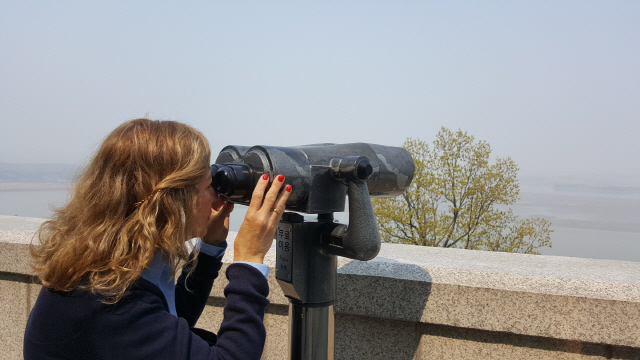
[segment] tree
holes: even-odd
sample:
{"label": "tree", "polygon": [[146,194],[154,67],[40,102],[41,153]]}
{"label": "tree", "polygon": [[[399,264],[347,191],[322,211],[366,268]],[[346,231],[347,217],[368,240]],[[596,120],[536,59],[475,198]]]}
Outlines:
{"label": "tree", "polygon": [[415,174],[411,185],[405,193],[395,198],[376,198],[372,200],[382,240],[387,242],[418,245],[539,254],[535,249],[546,246],[551,247],[550,232],[550,222],[541,218],[519,220],[506,205],[513,205],[519,197],[519,185],[517,179],[518,167],[511,158],[497,158],[494,164],[488,163],[492,148],[484,141],[474,142],[474,137],[462,131],[453,132],[443,127],[437,135],[432,148],[422,140],[407,139],[403,146],[413,156],[415,164]]}

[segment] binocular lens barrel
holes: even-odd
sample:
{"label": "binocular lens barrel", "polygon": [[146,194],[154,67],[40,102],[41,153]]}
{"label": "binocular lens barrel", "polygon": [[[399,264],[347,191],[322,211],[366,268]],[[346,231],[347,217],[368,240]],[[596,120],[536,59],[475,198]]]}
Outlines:
{"label": "binocular lens barrel", "polygon": [[257,182],[255,171],[245,164],[238,163],[236,164],[215,164],[211,166],[212,178],[212,186],[217,193],[238,200],[250,197]]}

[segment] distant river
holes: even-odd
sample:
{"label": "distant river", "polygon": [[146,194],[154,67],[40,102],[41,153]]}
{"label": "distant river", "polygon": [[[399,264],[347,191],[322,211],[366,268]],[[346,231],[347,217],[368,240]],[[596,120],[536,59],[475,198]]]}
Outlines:
{"label": "distant river", "polygon": [[[511,207],[520,218],[543,217],[552,222],[552,248],[544,248],[537,250],[545,255],[566,256],[617,260],[640,261],[640,198],[619,196],[598,196],[593,194],[563,193],[556,192],[552,189],[524,189],[521,193],[521,200]],[[37,186],[30,185],[27,189],[14,188],[10,190],[0,188],[0,215],[11,215],[44,218],[49,217],[54,213],[50,208],[64,205],[68,199],[68,191],[59,186],[56,190],[48,187],[39,190]],[[236,205],[231,222],[231,231],[237,231],[246,212],[246,206]],[[348,213],[338,213],[335,218],[343,223],[347,223]]]}
{"label": "distant river", "polygon": [[33,217],[44,218],[49,217],[53,214],[52,207],[59,207],[64,205],[68,200],[68,190],[0,190],[0,215],[11,215],[27,217]]}

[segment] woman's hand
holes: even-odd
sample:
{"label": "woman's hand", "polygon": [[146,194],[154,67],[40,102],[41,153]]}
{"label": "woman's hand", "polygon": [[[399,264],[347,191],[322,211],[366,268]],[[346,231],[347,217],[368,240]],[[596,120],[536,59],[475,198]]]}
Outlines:
{"label": "woman's hand", "polygon": [[275,235],[275,231],[285,209],[285,205],[291,191],[291,185],[286,185],[284,191],[280,191],[284,185],[284,175],[278,175],[271,185],[270,189],[265,196],[265,191],[269,182],[267,173],[258,182],[252,195],[251,201],[245,218],[240,228],[234,243],[234,261],[244,261],[258,263],[262,263],[265,255],[271,246]]}
{"label": "woman's hand", "polygon": [[206,235],[202,239],[203,242],[215,246],[221,246],[226,240],[229,230],[229,221],[230,213],[233,211],[234,207],[233,203],[228,203],[214,192],[214,198],[211,204],[211,212],[208,223]]}

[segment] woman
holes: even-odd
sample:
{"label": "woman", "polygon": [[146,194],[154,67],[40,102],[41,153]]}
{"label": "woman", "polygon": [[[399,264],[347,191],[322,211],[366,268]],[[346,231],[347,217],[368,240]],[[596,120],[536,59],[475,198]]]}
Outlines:
{"label": "woman", "polygon": [[[24,342],[24,359],[260,359],[265,341],[264,310],[268,302],[267,266],[262,264],[291,190],[291,185],[284,186],[284,175],[276,176],[268,190],[269,178],[266,173],[257,183],[247,214],[234,242],[234,261],[225,272],[230,284],[225,289],[224,319],[217,336],[194,327],[203,309],[220,267],[225,248],[232,205],[219,198],[211,188],[210,149],[204,136],[196,130],[179,122],[138,119],[120,125],[107,137],[78,181],[69,203],[41,226],[39,233],[40,244],[32,248],[34,267],[43,286],[26,327]],[[200,237],[190,255],[186,241],[195,237]],[[176,285],[173,280],[181,266],[182,270]]]}

